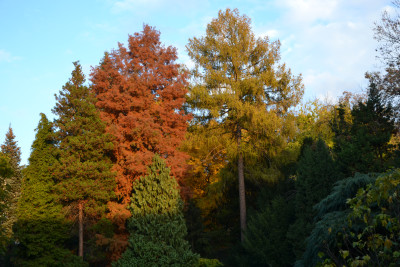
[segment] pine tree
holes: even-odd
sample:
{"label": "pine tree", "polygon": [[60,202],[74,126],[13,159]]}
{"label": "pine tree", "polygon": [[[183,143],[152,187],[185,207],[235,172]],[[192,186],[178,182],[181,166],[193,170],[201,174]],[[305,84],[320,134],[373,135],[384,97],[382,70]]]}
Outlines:
{"label": "pine tree", "polygon": [[74,62],[75,68],[72,72],[72,76],[56,97],[57,102],[53,111],[58,117],[55,122],[59,151],[59,159],[53,169],[56,180],[56,189],[63,207],[69,207],[73,215],[77,214],[79,229],[79,256],[83,257],[83,224],[90,219],[99,219],[107,212],[106,203],[112,198],[115,185],[114,174],[110,171],[111,167],[109,156],[113,146],[111,136],[105,133],[105,124],[101,120],[95,105],[95,98],[90,88],[84,85],[85,79],[79,62]]}
{"label": "pine tree", "polygon": [[5,210],[5,215],[6,219],[1,226],[5,230],[7,238],[11,238],[13,233],[11,228],[17,219],[16,214],[18,200],[20,196],[22,173],[21,174],[22,167],[20,166],[21,158],[21,152],[16,140],[11,125],[8,131],[4,142],[1,146],[1,151],[4,155],[8,157],[9,161],[13,174],[13,175],[5,179],[5,183],[7,194],[7,207]]}
{"label": "pine tree", "polygon": [[196,65],[193,75],[197,83],[190,88],[188,102],[205,124],[212,120],[220,121],[220,126],[225,132],[230,133],[231,140],[236,143],[235,150],[230,152],[231,158],[235,158],[238,167],[241,237],[243,241],[246,225],[246,208],[244,175],[245,161],[246,156],[256,151],[255,147],[263,145],[264,151],[271,142],[262,142],[269,138],[273,138],[277,136],[272,127],[276,126],[277,114],[284,114],[289,107],[298,103],[302,95],[303,89],[300,76],[295,78],[284,64],[278,65],[280,57],[280,42],[269,42],[268,37],[256,39],[250,25],[250,19],[246,16],[241,16],[237,9],[233,10],[219,11],[218,17],[207,26],[206,36],[199,38],[190,39],[187,47],[189,55]]}
{"label": "pine tree", "polygon": [[57,200],[54,190],[54,178],[51,173],[51,168],[56,162],[54,134],[52,124],[42,112],[41,117],[37,129],[36,137],[32,145],[31,152],[29,159],[29,165],[23,170],[23,182],[21,188],[21,196],[18,203],[17,216],[17,221],[14,227],[14,231],[15,237],[18,242],[17,256],[13,261],[16,266],[65,266],[68,262],[67,258],[72,258],[72,253],[62,246],[69,237],[69,226],[62,212],[62,206]]}
{"label": "pine tree", "polygon": [[186,170],[187,154],[177,149],[185,137],[187,122],[190,118],[183,110],[186,92],[186,81],[187,73],[182,70],[179,64],[175,63],[177,56],[176,48],[170,47],[164,47],[160,40],[160,32],[145,24],[142,32],[129,36],[127,48],[120,43],[118,49],[106,54],[99,66],[93,69],[92,75],[93,89],[97,98],[96,106],[100,109],[101,117],[107,124],[107,132],[114,136],[113,169],[116,173],[117,185],[115,189],[117,200],[110,203],[111,217],[118,227],[119,231],[115,237],[115,252],[113,257],[117,258],[124,249],[123,245],[126,240],[125,221],[130,215],[127,205],[130,199],[133,181],[146,173],[146,168],[151,162],[153,156],[156,152],[165,159],[172,173],[180,184]]}
{"label": "pine tree", "polygon": [[174,177],[170,177],[170,169],[166,166],[165,161],[156,155],[148,169],[148,175],[135,180],[133,184],[132,197],[129,206],[132,216],[128,222],[128,228],[131,234],[129,240],[128,248],[119,260],[113,264],[114,267],[133,266],[192,266],[198,262],[198,256],[191,251],[189,244],[184,238],[187,232],[182,210],[183,206],[183,202],[180,197],[179,192],[178,185]]}

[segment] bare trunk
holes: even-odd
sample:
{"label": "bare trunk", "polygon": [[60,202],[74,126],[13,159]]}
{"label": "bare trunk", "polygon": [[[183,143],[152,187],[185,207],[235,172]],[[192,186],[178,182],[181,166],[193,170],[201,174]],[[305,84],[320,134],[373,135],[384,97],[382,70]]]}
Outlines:
{"label": "bare trunk", "polygon": [[238,171],[239,193],[240,215],[241,236],[241,240],[243,243],[244,237],[244,233],[246,229],[246,208],[245,191],[244,174],[243,159],[243,155],[241,149],[241,128],[238,124],[237,130],[237,134],[238,156]]}
{"label": "bare trunk", "polygon": [[78,206],[79,210],[79,244],[79,256],[83,258],[83,202],[79,202]]}

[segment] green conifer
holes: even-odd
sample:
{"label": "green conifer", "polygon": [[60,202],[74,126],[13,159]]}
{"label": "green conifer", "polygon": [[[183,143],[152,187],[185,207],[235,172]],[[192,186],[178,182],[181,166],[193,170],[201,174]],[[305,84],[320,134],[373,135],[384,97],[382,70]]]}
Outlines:
{"label": "green conifer", "polygon": [[198,262],[198,256],[191,251],[188,242],[184,239],[187,231],[182,211],[183,203],[180,197],[179,192],[178,185],[174,177],[170,177],[170,170],[162,159],[156,155],[148,169],[148,175],[139,179],[134,181],[131,202],[129,206],[132,216],[128,222],[128,229],[130,232],[129,244],[127,249],[120,259],[113,265],[114,267],[133,266],[192,266]]}
{"label": "green conifer", "polygon": [[53,111],[58,117],[55,122],[59,151],[59,159],[54,168],[54,173],[56,180],[56,189],[63,206],[69,208],[71,218],[78,218],[79,238],[79,256],[83,257],[83,251],[84,221],[93,223],[105,215],[107,208],[106,204],[112,198],[115,187],[114,175],[111,171],[111,162],[109,156],[113,147],[111,136],[105,133],[105,124],[101,120],[98,112],[95,107],[96,98],[90,89],[84,85],[85,79],[81,66],[78,62],[74,62],[75,68],[70,79],[63,87],[56,98],[57,102]]}
{"label": "green conifer", "polygon": [[51,123],[42,112],[40,121],[36,130],[36,137],[32,145],[31,154],[29,160],[29,165],[23,170],[23,180],[21,188],[21,196],[18,203],[17,214],[17,221],[13,228],[15,237],[18,242],[17,256],[13,261],[16,266],[64,266],[68,262],[67,258],[72,257],[71,253],[62,246],[68,238],[69,232],[69,228],[61,211],[62,207],[57,201],[57,198],[54,192],[54,180],[49,169],[56,163],[55,152],[55,146],[54,135]]}
{"label": "green conifer", "polygon": [[[10,177],[13,173],[9,159],[5,154],[1,153],[0,154],[0,184],[4,186],[5,180],[6,178]],[[5,187],[1,186],[0,187],[0,225],[4,225],[3,224],[6,219],[6,212],[8,201],[7,203],[8,192]],[[5,228],[1,227],[0,228],[0,266],[5,255],[6,247],[6,245],[8,238],[7,239]]]}
{"label": "green conifer", "polygon": [[296,187],[296,197],[295,206],[296,220],[291,226],[288,232],[288,239],[292,242],[295,255],[299,259],[303,254],[305,246],[305,240],[311,232],[314,226],[315,211],[312,208],[331,192],[332,187],[339,177],[329,149],[323,140],[320,139],[312,145],[306,145],[300,157],[298,164],[298,173],[295,185]]}
{"label": "green conifer", "polygon": [[0,228],[4,229],[7,237],[11,238],[13,233],[12,231],[12,227],[16,220],[16,215],[17,203],[20,196],[20,193],[22,176],[21,172],[22,168],[20,165],[21,159],[21,152],[16,140],[11,125],[8,131],[4,142],[1,146],[1,152],[9,159],[9,163],[11,167],[13,174],[5,179],[5,189],[7,192],[7,206],[4,213],[6,218],[2,224]]}

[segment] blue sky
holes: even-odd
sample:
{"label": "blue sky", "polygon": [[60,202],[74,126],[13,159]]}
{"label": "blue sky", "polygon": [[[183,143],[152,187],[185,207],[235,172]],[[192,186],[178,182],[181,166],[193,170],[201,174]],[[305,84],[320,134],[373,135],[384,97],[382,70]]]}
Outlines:
{"label": "blue sky", "polygon": [[384,10],[392,10],[389,0],[251,0],[245,1],[201,0],[197,1],[185,0],[96,0],[42,1],[0,0],[0,142],[2,143],[10,122],[22,150],[22,163],[26,164],[41,111],[51,119],[55,117],[50,113],[55,103],[54,96],[68,80],[73,67],[72,62],[77,60],[81,62],[86,75],[90,74],[90,67],[98,64],[104,52],[116,48],[118,42],[125,43],[129,34],[141,31],[144,23],[154,26],[161,32],[161,38],[164,43],[178,48],[179,62],[192,66],[184,48],[190,38],[204,35],[206,26],[218,13],[219,9],[235,8],[252,19],[253,30],[258,37],[267,35],[273,40],[279,39],[281,43],[282,60],[296,74],[302,73],[305,86],[305,99],[316,98],[334,100],[344,91],[360,92],[366,85],[364,72],[379,68],[379,62],[376,58],[375,49],[378,45],[373,38],[373,23],[378,20]]}

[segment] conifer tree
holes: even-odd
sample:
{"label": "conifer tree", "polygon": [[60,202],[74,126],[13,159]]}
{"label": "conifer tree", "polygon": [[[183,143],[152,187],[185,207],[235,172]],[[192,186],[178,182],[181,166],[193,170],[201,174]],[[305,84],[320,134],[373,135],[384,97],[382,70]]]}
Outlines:
{"label": "conifer tree", "polygon": [[315,210],[312,208],[330,193],[334,183],[340,178],[330,152],[324,141],[320,139],[307,145],[307,138],[302,149],[303,150],[298,163],[298,173],[295,184],[296,190],[295,208],[296,220],[290,227],[287,235],[293,246],[294,253],[299,260],[303,254],[305,246],[305,240],[311,232],[314,226]]}
{"label": "conifer tree", "polygon": [[54,174],[56,178],[56,187],[61,203],[72,211],[73,215],[77,215],[79,228],[79,256],[83,257],[83,230],[84,220],[101,218],[106,212],[106,203],[111,199],[115,185],[114,175],[111,171],[111,163],[109,157],[113,147],[111,136],[105,133],[105,124],[101,120],[98,112],[95,107],[95,98],[90,88],[84,85],[85,79],[79,62],[74,62],[75,68],[72,72],[72,76],[56,97],[57,102],[53,111],[58,117],[54,123],[56,127],[59,150],[59,160],[54,166]]}
{"label": "conifer tree", "polygon": [[[13,169],[12,171],[11,165],[8,158],[5,154],[1,153],[0,154],[0,184],[3,185],[5,184],[5,179],[9,177],[13,174]],[[1,186],[0,189],[0,225],[4,225],[3,224],[6,219],[6,213],[8,202],[7,198],[8,196],[8,191],[7,191],[5,186]],[[2,227],[0,229],[0,264],[1,264],[5,255],[7,241],[8,239],[6,235],[6,229]]]}
{"label": "conifer tree", "polygon": [[190,88],[188,102],[205,124],[211,120],[217,120],[224,132],[230,133],[231,140],[236,143],[235,150],[230,152],[231,158],[236,158],[238,173],[240,212],[241,236],[243,241],[246,225],[246,210],[244,172],[246,155],[255,151],[254,147],[263,145],[264,152],[271,142],[262,142],[277,135],[272,127],[276,122],[272,120],[278,118],[277,114],[284,114],[288,108],[298,103],[303,93],[303,88],[300,76],[296,77],[292,75],[290,69],[278,64],[280,59],[280,42],[270,42],[267,37],[257,39],[251,29],[250,20],[247,16],[241,16],[237,9],[233,10],[219,11],[218,17],[208,24],[205,37],[190,39],[187,47],[189,55],[196,65],[193,75],[197,83]]}
{"label": "conifer tree", "polygon": [[128,221],[128,228],[131,234],[129,240],[128,248],[119,260],[113,264],[114,267],[149,266],[194,266],[198,260],[198,255],[194,254],[190,249],[189,243],[184,239],[187,232],[182,210],[183,204],[179,194],[178,184],[174,177],[170,177],[170,169],[166,166],[165,161],[156,155],[153,160],[152,164],[148,167],[148,175],[144,176],[133,182],[132,198],[129,206],[132,216]]}
{"label": "conifer tree", "polygon": [[381,172],[385,170],[391,157],[391,146],[389,143],[391,136],[395,133],[395,129],[393,117],[393,111],[390,105],[385,106],[379,90],[373,77],[371,77],[369,87],[367,92],[368,96],[365,103],[361,101],[354,105],[351,111],[351,122],[346,121],[344,107],[338,107],[339,115],[337,120],[333,125],[335,136],[335,149],[337,162],[342,173],[343,177],[353,176],[357,172],[365,173],[372,172]]}
{"label": "conifer tree", "polygon": [[51,173],[51,168],[56,162],[55,152],[56,148],[52,124],[42,112],[41,117],[37,129],[36,137],[32,145],[31,152],[29,159],[29,165],[23,170],[23,182],[21,188],[21,196],[18,203],[17,216],[17,221],[14,227],[14,231],[15,237],[18,241],[18,245],[17,256],[13,261],[16,266],[65,266],[68,262],[67,258],[72,258],[72,253],[62,246],[69,237],[69,227],[62,212],[62,206],[58,201],[54,191],[54,178]]}
{"label": "conifer tree", "polygon": [[4,142],[1,146],[1,151],[4,155],[8,157],[9,161],[13,174],[5,179],[5,185],[7,193],[7,207],[5,210],[5,215],[6,219],[1,226],[5,230],[7,238],[11,238],[12,234],[12,227],[16,220],[16,213],[18,200],[20,196],[22,173],[21,174],[22,167],[20,166],[21,158],[21,152],[16,140],[11,125],[8,131]]}
{"label": "conifer tree", "polygon": [[119,231],[115,237],[115,259],[124,249],[124,239],[126,243],[125,221],[130,215],[127,205],[130,199],[133,181],[146,173],[146,168],[151,162],[153,156],[156,152],[165,159],[175,178],[180,182],[186,170],[187,153],[177,150],[186,135],[187,121],[191,118],[183,111],[183,105],[185,101],[187,73],[182,70],[179,64],[175,63],[178,54],[175,47],[165,47],[160,41],[160,32],[145,24],[142,32],[129,36],[127,47],[120,44],[118,48],[105,55],[100,65],[93,69],[91,79],[97,99],[96,106],[100,109],[101,117],[107,124],[107,132],[114,136],[113,169],[116,173],[116,179],[117,185],[115,189],[117,200],[109,203],[111,217],[118,227]]}

